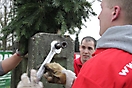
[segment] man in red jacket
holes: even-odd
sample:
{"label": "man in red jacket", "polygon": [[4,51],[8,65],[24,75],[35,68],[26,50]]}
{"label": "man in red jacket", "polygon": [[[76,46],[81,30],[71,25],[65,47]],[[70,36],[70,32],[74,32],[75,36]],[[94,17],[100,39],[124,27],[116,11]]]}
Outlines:
{"label": "man in red jacket", "polygon": [[[132,16],[132,0],[102,0],[101,5],[102,10],[98,17],[98,18],[100,21],[100,32],[101,38],[98,40],[97,45],[97,49],[94,55],[96,55],[95,56],[86,62],[83,66],[78,76],[75,80],[73,84],[72,88],[132,88],[132,24],[132,19],[130,19]],[[127,12],[129,11],[130,13]]]}
{"label": "man in red jacket", "polygon": [[94,52],[96,48],[96,41],[93,37],[89,36],[84,37],[81,41],[81,43],[79,47],[80,55],[79,57],[74,59],[74,71],[76,75],[77,76],[82,66],[86,61],[92,57],[92,55]]}
{"label": "man in red jacket", "polygon": [[[66,86],[66,88],[98,88],[132,88],[132,0],[102,0],[101,5],[102,10],[99,15],[98,18],[100,22],[100,32],[101,38],[98,40],[96,50],[93,57],[86,62],[85,62],[80,71],[76,79],[75,75],[76,74],[74,74],[68,70],[62,70],[62,71],[66,76],[66,82],[57,81],[59,82],[57,83],[65,84]],[[46,78],[49,76],[52,77],[49,75],[47,75]],[[52,79],[54,78],[50,78],[50,82]],[[59,78],[62,79],[62,77]]]}

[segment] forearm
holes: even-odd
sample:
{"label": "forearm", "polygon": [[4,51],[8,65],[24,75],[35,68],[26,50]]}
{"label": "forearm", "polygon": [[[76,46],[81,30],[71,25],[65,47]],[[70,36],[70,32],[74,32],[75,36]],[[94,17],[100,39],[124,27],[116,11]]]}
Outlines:
{"label": "forearm", "polygon": [[16,67],[20,62],[22,59],[22,58],[15,53],[16,54],[14,54],[10,57],[6,59],[1,62],[4,73],[6,73],[10,71]]}

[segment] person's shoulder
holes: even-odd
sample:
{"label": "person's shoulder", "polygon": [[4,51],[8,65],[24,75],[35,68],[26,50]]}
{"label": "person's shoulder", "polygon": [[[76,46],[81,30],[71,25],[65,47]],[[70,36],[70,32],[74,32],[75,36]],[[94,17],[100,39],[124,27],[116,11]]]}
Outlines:
{"label": "person's shoulder", "polygon": [[[122,59],[119,58],[127,58],[123,56],[128,56],[132,54],[126,52],[123,50],[115,48],[108,48],[106,49],[98,49],[95,53],[95,57],[94,55],[92,61],[97,61],[98,60],[102,62],[116,62],[117,60],[117,62]],[[95,60],[95,58],[96,58],[96,59]]]}

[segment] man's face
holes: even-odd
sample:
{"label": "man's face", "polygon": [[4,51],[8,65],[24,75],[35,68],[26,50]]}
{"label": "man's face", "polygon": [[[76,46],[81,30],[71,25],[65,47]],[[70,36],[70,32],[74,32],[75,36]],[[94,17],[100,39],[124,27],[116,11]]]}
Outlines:
{"label": "man's face", "polygon": [[101,5],[102,10],[101,11],[98,17],[98,18],[100,22],[100,33],[99,33],[101,37],[102,35],[111,25],[112,9],[107,6],[107,0],[102,0]]}
{"label": "man's face", "polygon": [[94,52],[95,51],[94,46],[94,42],[92,41],[86,41],[85,38],[82,42],[82,43],[79,48],[80,51],[81,61],[83,64],[85,62],[92,57],[92,55]]}

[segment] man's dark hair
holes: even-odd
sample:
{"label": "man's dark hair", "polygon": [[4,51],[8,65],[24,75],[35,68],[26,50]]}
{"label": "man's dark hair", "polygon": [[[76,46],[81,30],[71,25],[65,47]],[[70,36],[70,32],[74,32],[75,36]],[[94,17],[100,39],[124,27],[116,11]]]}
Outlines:
{"label": "man's dark hair", "polygon": [[94,40],[94,38],[90,36],[85,36],[87,37],[83,37],[82,41],[81,39],[81,45],[83,40],[89,41],[93,41],[94,43],[94,48],[96,48],[96,44],[97,42],[95,38]]}

